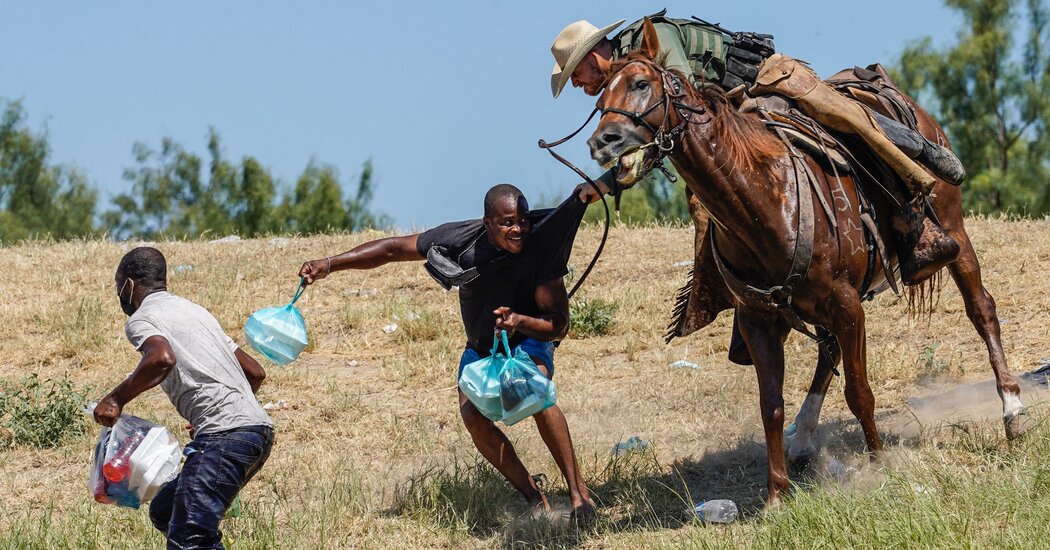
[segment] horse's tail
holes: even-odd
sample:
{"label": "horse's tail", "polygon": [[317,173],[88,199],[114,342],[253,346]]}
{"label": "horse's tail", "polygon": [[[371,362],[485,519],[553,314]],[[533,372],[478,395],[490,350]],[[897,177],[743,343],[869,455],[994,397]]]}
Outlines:
{"label": "horse's tail", "polygon": [[916,318],[920,318],[925,317],[928,322],[936,306],[939,302],[941,292],[944,282],[943,277],[944,269],[941,269],[926,280],[916,285],[906,287],[908,303],[907,308],[909,316]]}

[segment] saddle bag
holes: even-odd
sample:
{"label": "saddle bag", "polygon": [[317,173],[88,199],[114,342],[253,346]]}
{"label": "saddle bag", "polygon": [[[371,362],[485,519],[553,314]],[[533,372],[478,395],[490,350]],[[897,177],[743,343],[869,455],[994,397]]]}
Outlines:
{"label": "saddle bag", "polygon": [[749,86],[754,83],[758,73],[759,66],[770,56],[775,52],[772,35],[749,32],[736,32],[731,35],[730,44],[726,50],[726,72],[721,82],[723,87],[728,91],[742,85]]}

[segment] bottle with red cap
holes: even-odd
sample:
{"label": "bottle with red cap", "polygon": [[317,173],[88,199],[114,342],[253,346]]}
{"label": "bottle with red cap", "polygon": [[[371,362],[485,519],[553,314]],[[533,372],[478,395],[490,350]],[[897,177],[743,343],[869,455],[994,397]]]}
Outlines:
{"label": "bottle with red cap", "polygon": [[103,474],[108,481],[115,483],[123,481],[128,475],[131,469],[130,458],[133,453],[143,439],[144,435],[141,431],[137,431],[128,437],[116,453],[102,466]]}

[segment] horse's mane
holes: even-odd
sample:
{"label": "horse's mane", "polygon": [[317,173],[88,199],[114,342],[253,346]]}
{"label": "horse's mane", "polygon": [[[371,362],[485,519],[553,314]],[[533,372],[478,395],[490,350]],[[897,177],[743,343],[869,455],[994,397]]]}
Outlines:
{"label": "horse's mane", "polygon": [[695,89],[680,71],[671,70],[683,83],[687,96],[705,106],[711,114],[711,138],[723,144],[731,163],[736,169],[768,176],[777,158],[785,153],[785,146],[756,116],[740,113],[721,87],[715,85],[703,86],[701,90]]}

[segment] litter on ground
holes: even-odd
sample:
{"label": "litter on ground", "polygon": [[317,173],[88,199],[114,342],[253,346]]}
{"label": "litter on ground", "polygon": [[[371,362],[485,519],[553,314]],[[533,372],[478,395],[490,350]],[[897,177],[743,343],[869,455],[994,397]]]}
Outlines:
{"label": "litter on ground", "polygon": [[612,449],[612,455],[621,455],[629,452],[642,451],[648,448],[649,444],[648,442],[635,435],[625,441],[618,442]]}

